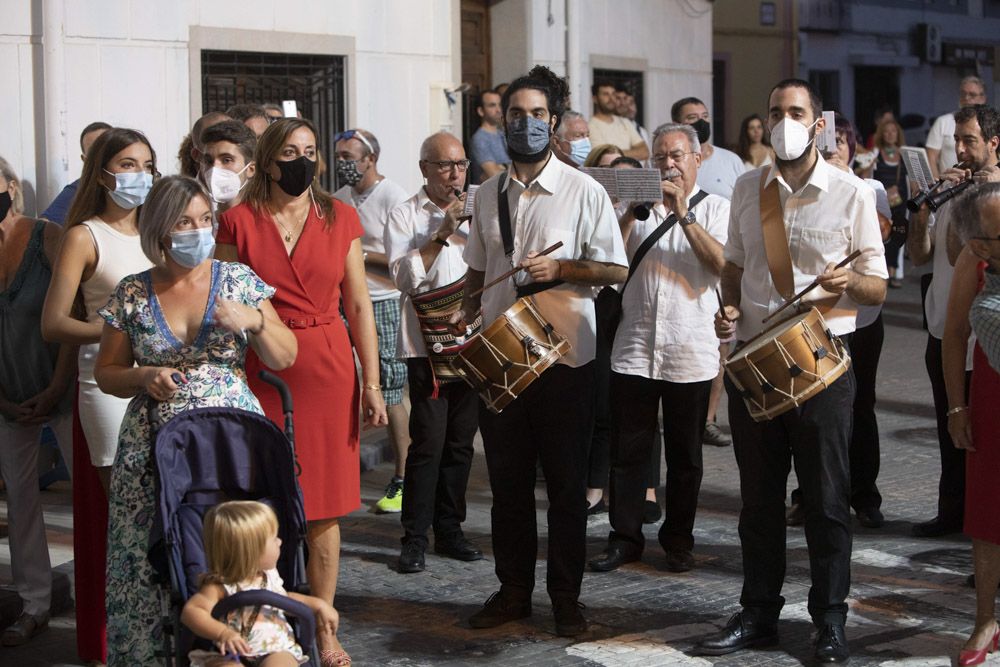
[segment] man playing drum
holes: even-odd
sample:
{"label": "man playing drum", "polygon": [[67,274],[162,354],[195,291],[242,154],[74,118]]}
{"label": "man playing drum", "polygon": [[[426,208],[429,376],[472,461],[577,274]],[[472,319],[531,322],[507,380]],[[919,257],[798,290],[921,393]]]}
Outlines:
{"label": "man playing drum", "polygon": [[[537,547],[534,489],[536,460],[541,462],[549,498],[547,590],[553,604],[557,634],[571,637],[587,630],[578,600],[585,562],[587,456],[593,420],[593,362],[596,346],[594,287],[624,281],[627,261],[613,206],[605,190],[597,182],[554,158],[550,149],[551,136],[561,120],[568,92],[566,83],[542,65],[512,83],[501,98],[511,169],[487,180],[476,193],[476,208],[464,257],[470,268],[462,316],[480,310],[480,298],[471,296],[473,290],[518,265],[524,269],[482,293],[483,328],[503,314],[518,298],[529,294],[541,316],[572,345],[558,363],[548,368],[498,415],[480,405],[480,422],[493,496],[492,540],[500,588],[469,621],[473,628],[494,627],[530,615]],[[549,255],[540,256],[537,252],[561,241],[563,246]],[[504,218],[511,231],[506,252]]]}
{"label": "man playing drum", "polygon": [[[743,175],[734,188],[722,280],[724,311],[715,317],[716,333],[723,339],[735,333],[741,345],[766,330],[762,320],[816,278],[820,286],[805,296],[810,305],[818,305],[833,336],[847,337],[854,329],[857,304],[873,305],[883,302],[888,278],[872,189],[856,177],[829,166],[819,155],[813,140],[824,125],[819,96],[806,81],[791,79],[780,82],[769,94],[768,121],[777,162]],[[740,474],[742,507],[739,524],[744,575],[740,612],[731,618],[724,629],[703,639],[695,649],[703,654],[718,655],[777,641],[777,622],[784,600],[780,595],[785,573],[785,491],[792,460],[804,495],[805,525],[812,581],[807,608],[818,631],[814,657],[821,662],[844,662],[850,657],[844,630],[850,584],[851,529],[848,449],[855,387],[853,370],[849,370],[812,398],[771,420],[753,422],[741,395],[727,376],[726,381],[735,454]],[[836,270],[835,265],[857,249],[862,253],[847,267]]]}
{"label": "man playing drum", "polygon": [[653,163],[661,170],[663,200],[652,207],[648,220],[631,220],[630,212],[621,220],[633,273],[622,294],[622,320],[615,335],[611,361],[611,392],[617,428],[611,451],[610,518],[612,529],[605,552],[588,563],[594,571],[609,571],[640,557],[645,543],[642,528],[647,467],[658,426],[658,407],[663,409],[663,447],[667,466],[665,516],[658,539],[666,554],[666,569],[678,573],[693,568],[693,529],[702,475],[702,442],[712,382],[719,370],[719,345],[713,334],[713,315],[719,306],[716,298],[730,211],[729,200],[700,190],[696,182],[701,159],[697,134],[690,125],[672,123],[660,126],[653,134]]}
{"label": "man playing drum", "polygon": [[[462,295],[455,290],[468,269],[462,257],[469,229],[460,223],[465,199],[457,196],[465,182],[469,164],[461,142],[449,133],[441,132],[428,137],[421,145],[419,167],[427,183],[417,193],[390,212],[383,237],[392,279],[402,294],[401,325],[397,348],[398,357],[406,360],[411,401],[409,424],[411,442],[406,460],[406,492],[403,497],[401,521],[404,532],[398,570],[406,573],[424,571],[428,528],[434,527],[436,553],[465,561],[480,560],[483,553],[464,537],[461,526],[466,516],[465,494],[473,455],[473,441],[478,424],[476,391],[458,377],[435,373],[437,356],[454,351],[447,341],[425,340],[425,331],[434,329],[423,325],[414,306],[414,298],[425,301],[446,289],[445,304],[454,299],[452,311],[457,310]],[[441,328],[446,328],[448,314],[446,305],[437,313]]]}

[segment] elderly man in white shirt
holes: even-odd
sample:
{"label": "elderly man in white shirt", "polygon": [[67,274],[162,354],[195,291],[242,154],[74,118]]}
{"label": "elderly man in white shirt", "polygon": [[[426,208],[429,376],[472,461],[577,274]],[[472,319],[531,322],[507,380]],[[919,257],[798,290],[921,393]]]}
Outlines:
{"label": "elderly man in white shirt", "polygon": [[[850,505],[849,447],[855,380],[850,368],[827,388],[798,407],[767,421],[753,422],[740,392],[727,378],[730,420],[740,475],[742,504],[739,526],[744,577],[740,611],[720,631],[703,639],[695,649],[705,655],[722,655],[748,647],[776,642],[786,558],[784,502],[788,475],[793,459],[803,498],[812,584],[807,609],[818,631],[813,656],[819,662],[844,662],[850,658],[845,632],[852,540]],[[821,303],[828,329],[836,337],[854,332],[857,306],[878,304],[885,299],[887,273],[873,190],[857,178],[828,165],[816,151],[814,138],[823,125],[821,99],[808,82],[792,78],[778,83],[769,95],[768,117],[776,163],[750,172],[737,180],[732,199],[730,223],[721,282],[725,312],[716,315],[716,333],[723,339],[735,333],[742,344],[766,329],[762,320],[786,302],[774,285],[764,246],[761,209],[761,192],[776,187],[790,257],[792,285],[788,292],[799,292],[817,278],[820,286],[804,298]],[[849,267],[837,269],[835,265],[856,250],[862,251]]]}
{"label": "elderly man in white shirt", "polygon": [[419,166],[427,183],[416,194],[391,211],[383,234],[391,277],[401,293],[401,329],[398,337],[397,356],[406,361],[409,387],[411,444],[405,461],[406,492],[403,498],[401,521],[404,532],[398,570],[404,573],[424,571],[428,529],[434,527],[436,553],[464,561],[481,560],[482,552],[465,538],[461,526],[466,516],[465,494],[473,455],[473,441],[478,425],[478,396],[471,386],[457,377],[447,381],[435,375],[430,357],[441,348],[429,350],[411,297],[454,284],[465,276],[467,268],[462,256],[469,235],[461,217],[465,199],[456,195],[463,188],[470,163],[460,140],[445,131],[429,136],[421,145]]}
{"label": "elderly man in white shirt", "polygon": [[714,335],[713,316],[718,307],[716,293],[723,264],[723,248],[728,232],[729,201],[701,190],[696,182],[701,159],[698,136],[690,125],[673,123],[659,126],[653,134],[653,161],[662,172],[663,201],[653,206],[648,220],[632,222],[625,241],[632,273],[622,293],[622,318],[615,336],[611,360],[611,394],[617,434],[611,453],[610,518],[612,529],[605,552],[589,562],[594,571],[609,571],[640,557],[644,547],[642,516],[648,463],[658,427],[658,407],[663,409],[663,445],[667,467],[665,517],[658,536],[669,571],[684,572],[693,568],[693,529],[702,474],[701,441],[706,419],[712,382],[719,370],[719,345]]}
{"label": "elderly man in white shirt", "polygon": [[[587,629],[578,601],[586,556],[586,467],[593,420],[596,327],[594,287],[624,281],[627,261],[613,206],[605,190],[596,181],[555,159],[550,148],[551,135],[558,125],[568,90],[565,82],[543,66],[536,66],[529,74],[512,82],[502,100],[511,170],[486,181],[478,190],[472,228],[464,256],[469,268],[464,314],[479,311],[479,298],[470,297],[476,287],[501,276],[513,266],[524,269],[482,293],[483,325],[488,326],[519,298],[530,294],[540,314],[572,344],[568,353],[550,367],[497,416],[480,406],[480,422],[493,496],[492,523],[494,557],[501,587],[469,621],[472,628],[489,628],[530,616],[537,550],[535,503],[535,461],[541,461],[549,501],[547,590],[552,601],[557,635],[574,637]],[[546,257],[536,254],[559,240],[564,245]]]}

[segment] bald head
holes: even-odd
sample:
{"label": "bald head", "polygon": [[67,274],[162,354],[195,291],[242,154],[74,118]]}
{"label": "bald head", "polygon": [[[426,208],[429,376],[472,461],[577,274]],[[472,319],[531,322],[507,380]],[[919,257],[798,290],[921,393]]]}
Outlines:
{"label": "bald head", "polygon": [[426,181],[425,192],[438,206],[444,207],[454,200],[457,192],[463,191],[468,169],[468,161],[461,141],[451,134],[443,131],[432,135],[423,142],[420,151],[420,169]]}
{"label": "bald head", "polygon": [[[450,133],[443,130],[432,135],[425,139],[421,146],[420,153],[420,160],[425,161],[434,161],[445,160],[464,159],[465,155],[464,148],[460,140]],[[451,155],[456,149],[461,153],[461,157],[441,157],[446,154]]]}

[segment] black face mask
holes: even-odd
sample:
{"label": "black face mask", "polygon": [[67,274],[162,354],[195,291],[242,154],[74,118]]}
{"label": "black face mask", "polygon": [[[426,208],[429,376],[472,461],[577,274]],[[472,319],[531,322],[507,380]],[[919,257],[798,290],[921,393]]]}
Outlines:
{"label": "black face mask", "polygon": [[303,155],[293,160],[287,161],[274,161],[279,169],[281,176],[277,183],[285,193],[296,198],[309,188],[315,176],[317,163]]}
{"label": "black face mask", "polygon": [[0,220],[5,219],[12,205],[12,199],[9,190],[0,194]]}
{"label": "black face mask", "polygon": [[711,134],[711,125],[706,119],[699,119],[691,124],[691,126],[696,132],[699,142],[703,144],[709,141]]}

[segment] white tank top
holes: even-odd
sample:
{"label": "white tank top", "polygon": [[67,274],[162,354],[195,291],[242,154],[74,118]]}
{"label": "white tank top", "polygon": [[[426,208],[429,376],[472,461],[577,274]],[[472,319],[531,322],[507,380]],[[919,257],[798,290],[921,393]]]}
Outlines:
{"label": "white tank top", "polygon": [[121,233],[97,218],[81,223],[89,229],[94,240],[98,258],[94,273],[90,278],[81,284],[87,315],[87,321],[91,323],[102,320],[97,311],[105,306],[119,283],[126,276],[144,271],[153,265],[143,252],[138,235],[132,236]]}

